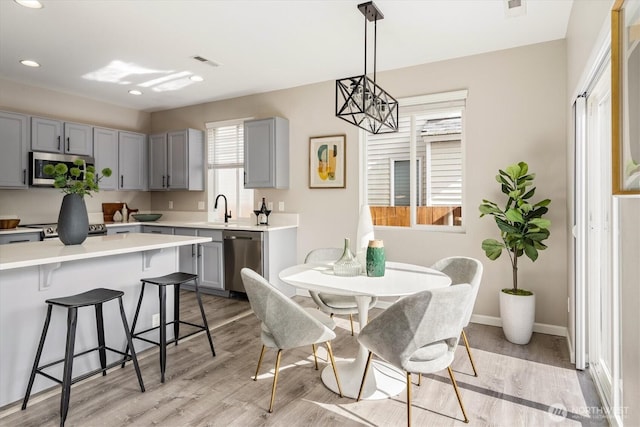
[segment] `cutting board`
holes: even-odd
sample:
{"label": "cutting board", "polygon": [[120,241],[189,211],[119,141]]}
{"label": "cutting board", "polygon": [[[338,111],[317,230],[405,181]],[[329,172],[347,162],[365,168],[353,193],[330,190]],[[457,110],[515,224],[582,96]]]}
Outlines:
{"label": "cutting board", "polygon": [[[108,223],[114,222],[113,219],[115,212],[120,211],[121,213],[124,203],[102,203],[103,218],[103,222]],[[137,213],[140,209],[133,209],[128,206],[128,212],[129,216],[132,214]],[[123,218],[123,222],[128,222],[128,218]]]}
{"label": "cutting board", "polygon": [[115,213],[115,212],[120,211],[122,210],[124,203],[102,203],[103,219],[105,223],[108,223],[113,222],[113,217]]}

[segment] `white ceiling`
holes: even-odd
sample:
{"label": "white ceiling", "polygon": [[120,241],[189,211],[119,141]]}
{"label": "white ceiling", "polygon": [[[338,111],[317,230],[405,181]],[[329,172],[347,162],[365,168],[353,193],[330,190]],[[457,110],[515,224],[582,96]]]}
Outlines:
{"label": "white ceiling", "polygon": [[[143,111],[155,111],[341,78],[364,73],[364,18],[356,6],[363,1],[336,0],[41,0],[45,7],[39,10],[27,9],[10,0],[0,0],[0,76],[11,80],[95,99]],[[377,71],[387,70],[564,38],[573,0],[527,0],[525,16],[507,17],[505,0],[375,0],[385,19],[378,21]],[[35,59],[41,64],[41,68],[28,68],[18,63],[22,59]],[[193,60],[196,54],[221,64],[216,68]],[[192,83],[187,77],[192,74],[203,76],[204,82]],[[144,92],[142,96],[130,96],[127,91],[135,88]],[[97,73],[110,65],[111,72]],[[370,60],[372,55],[372,42],[369,38]],[[372,38],[373,26],[370,22],[368,26]]]}

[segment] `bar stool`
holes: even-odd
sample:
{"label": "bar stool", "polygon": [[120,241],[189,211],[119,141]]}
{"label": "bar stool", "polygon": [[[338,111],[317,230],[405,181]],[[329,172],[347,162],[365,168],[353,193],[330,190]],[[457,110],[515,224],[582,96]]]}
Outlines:
{"label": "bar stool", "polygon": [[[173,343],[178,346],[178,341],[200,332],[205,331],[208,339],[212,354],[215,358],[215,352],[212,339],[206,318],[198,286],[198,275],[181,272],[176,272],[164,276],[141,279],[142,285],[138,302],[131,330],[131,336],[149,343],[159,346],[160,354],[161,381],[163,384],[165,379],[166,357],[166,345]],[[146,284],[156,285],[159,289],[159,301],[160,321],[159,325],[136,333],[135,330],[144,294]],[[199,325],[181,320],[179,310],[180,292],[180,286],[192,280],[195,284],[195,291],[202,318],[203,325]],[[169,322],[166,319],[166,286],[174,286],[174,320]],[[179,330],[180,324],[185,324],[198,329],[183,336],[179,336]],[[139,336],[159,328],[159,342]],[[173,323],[174,334],[174,338],[168,342],[166,336],[166,326]],[[125,363],[123,360],[122,366],[123,368]]]}
{"label": "bar stool", "polygon": [[[64,425],[68,411],[71,385],[77,382],[88,378],[100,372],[105,376],[107,370],[122,363],[122,360],[106,365],[106,349],[124,356],[124,361],[129,360],[133,361],[141,392],[145,390],[131,336],[124,311],[122,300],[123,292],[104,288],[98,288],[76,295],[46,300],[48,307],[43,330],[22,406],[22,410],[26,409],[36,374],[42,375],[62,385],[61,403],[60,407],[61,419],[60,426]],[[67,334],[64,358],[41,366],[39,364],[51,317],[52,309],[54,305],[67,309]],[[125,353],[106,346],[105,342],[102,304],[117,298],[118,299],[122,321],[128,345]],[[98,346],[74,355],[75,338],[77,322],[77,312],[79,307],[94,306],[97,324]],[[73,358],[98,350],[101,368],[96,369],[72,379]],[[57,379],[42,370],[52,366],[64,362],[63,379]]]}

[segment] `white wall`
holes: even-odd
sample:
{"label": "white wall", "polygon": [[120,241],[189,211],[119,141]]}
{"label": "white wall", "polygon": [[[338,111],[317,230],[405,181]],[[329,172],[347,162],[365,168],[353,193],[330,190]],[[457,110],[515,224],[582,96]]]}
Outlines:
{"label": "white wall", "polygon": [[[565,327],[567,323],[566,212],[566,57],[563,40],[386,72],[378,74],[378,83],[397,98],[462,89],[469,89],[466,113],[467,166],[465,210],[466,232],[462,234],[423,232],[408,230],[377,230],[377,237],[383,238],[389,259],[428,265],[442,257],[458,254],[480,258],[485,266],[485,275],[475,308],[475,314],[499,317],[497,291],[511,285],[510,262],[505,258],[492,263],[485,257],[480,245],[483,238],[499,236],[495,225],[489,218],[479,219],[477,208],[483,198],[498,200],[502,195],[494,179],[498,169],[522,160],[536,173],[539,197],[552,199],[550,218],[553,224],[548,248],[535,264],[523,258],[520,272],[520,283],[538,294],[537,322]],[[203,128],[205,122],[247,117],[259,118],[277,115],[290,119],[290,189],[262,191],[258,196],[274,202],[285,201],[286,211],[300,213],[300,226],[298,234],[298,260],[302,261],[306,252],[315,247],[341,246],[344,237],[355,238],[359,208],[358,129],[334,116],[335,83],[331,81],[295,88],[155,113],[151,115],[152,132],[189,127]],[[345,133],[346,137],[347,167],[345,189],[308,189],[309,137]],[[166,209],[169,196],[177,210],[194,210],[199,194],[153,193],[151,209]]]}

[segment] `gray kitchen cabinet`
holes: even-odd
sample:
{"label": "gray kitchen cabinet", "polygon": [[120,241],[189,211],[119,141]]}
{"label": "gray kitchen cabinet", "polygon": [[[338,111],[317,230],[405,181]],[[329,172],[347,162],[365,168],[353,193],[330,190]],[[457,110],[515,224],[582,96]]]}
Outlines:
{"label": "gray kitchen cabinet", "polygon": [[204,132],[194,129],[186,129],[164,133],[151,135],[149,141],[149,190],[181,190],[204,191]]}
{"label": "gray kitchen cabinet", "polygon": [[[179,271],[192,274],[198,274],[197,258],[198,250],[197,245],[190,245],[186,246],[178,246],[179,256]],[[176,227],[174,230],[174,235],[191,236],[197,236],[197,229],[190,228]]]}
{"label": "gray kitchen cabinet", "polygon": [[[200,289],[207,293],[222,296],[229,296],[229,292],[225,290],[224,281],[224,258],[222,230],[184,228],[177,227],[173,230],[175,235],[211,237],[213,241],[198,245],[183,246],[179,248],[179,265],[180,271],[198,275]],[[196,287],[190,284],[185,284],[184,289],[194,290]]]}
{"label": "gray kitchen cabinet", "polygon": [[158,226],[146,225],[142,225],[142,232],[145,233],[164,234],[169,235],[173,235],[174,231],[172,227]]}
{"label": "gray kitchen cabinet", "polygon": [[244,188],[270,188],[285,189],[289,188],[289,123],[287,119],[276,117],[264,119],[244,121]]}
{"label": "gray kitchen cabinet", "polygon": [[206,237],[212,237],[213,241],[199,245],[199,252],[197,255],[197,263],[200,286],[205,289],[217,294],[228,296],[228,291],[225,290],[224,283],[224,258],[222,230],[198,229],[196,235]]}
{"label": "gray kitchen cabinet", "polygon": [[93,156],[93,138],[92,127],[88,125],[57,120],[39,117],[31,117],[31,150],[81,155]]}
{"label": "gray kitchen cabinet", "polygon": [[99,185],[101,190],[118,190],[118,130],[103,128],[94,127],[93,132],[94,155],[96,172],[100,173],[103,168],[109,168],[113,171],[111,177],[102,177]]}
{"label": "gray kitchen cabinet", "polygon": [[118,190],[147,190],[147,172],[148,164],[146,135],[137,133],[120,131],[118,135]]}
{"label": "gray kitchen cabinet", "polygon": [[0,111],[0,188],[28,188],[28,164],[29,136],[28,116],[15,113]]}
{"label": "gray kitchen cabinet", "polygon": [[33,232],[16,233],[0,235],[0,245],[15,243],[27,242],[36,241],[41,241],[41,234],[38,230]]}
{"label": "gray kitchen cabinet", "polygon": [[107,227],[107,235],[123,234],[134,233],[139,233],[142,231],[142,227],[139,225],[134,224],[134,225],[121,226],[113,227]]}

